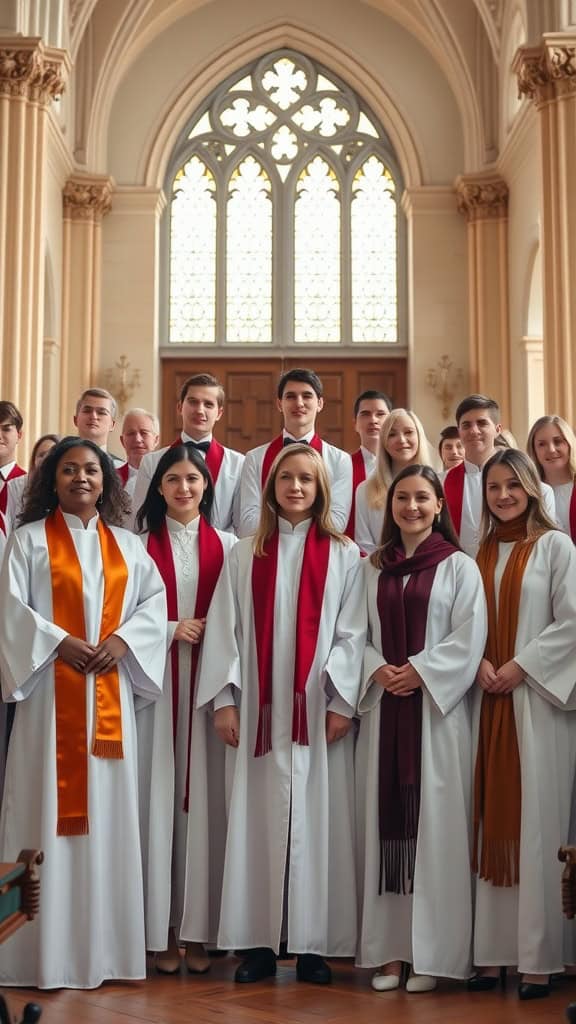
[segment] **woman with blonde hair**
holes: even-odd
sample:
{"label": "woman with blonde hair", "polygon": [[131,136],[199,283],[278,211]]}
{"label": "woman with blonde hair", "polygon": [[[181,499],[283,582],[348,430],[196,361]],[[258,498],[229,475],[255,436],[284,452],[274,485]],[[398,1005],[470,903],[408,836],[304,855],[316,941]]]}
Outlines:
{"label": "woman with blonde hair", "polygon": [[576,542],[576,436],[567,422],[558,415],[542,416],[532,425],[527,442],[527,450],[535,465],[542,480],[553,488],[557,521],[561,528]]}
{"label": "woman with blonde hair", "polygon": [[357,488],[355,502],[356,515],[355,534],[356,542],[364,553],[369,554],[379,547],[382,530],[388,490],[396,474],[410,464],[431,465],[432,461],[430,450],[422,425],[417,416],[412,411],[401,408],[391,410],[382,423],[376,468],[373,474]]}
{"label": "woman with blonde hair", "polygon": [[214,725],[222,740],[237,750],[230,802],[218,946],[251,950],[236,972],[236,982],[253,982],[276,973],[276,954],[282,939],[297,957],[297,980],[326,985],[332,978],[324,956],[354,956],[356,944],[356,902],[354,848],[353,735],[350,729],[357,699],[365,634],[365,607],[360,555],[356,545],[335,531],[330,518],[330,489],[322,458],[308,445],[294,444],[284,448],[274,459],[263,493],[259,529],[254,537],[241,539],[229,554],[207,617],[197,700],[198,708],[215,701]]}
{"label": "woman with blonde hair", "polygon": [[576,708],[575,670],[576,654],[576,552],[569,538],[554,526],[543,505],[540,483],[530,458],[513,448],[495,453],[483,468],[483,534],[477,560],[484,583],[488,609],[488,642],[478,673],[474,705],[475,765],[474,794],[474,866],[477,871],[474,959],[479,971],[468,983],[471,991],[486,991],[497,986],[499,969],[516,964],[522,976],[519,992],[520,999],[539,998],[549,993],[549,975],[562,971],[571,954],[565,949],[556,860],[557,847],[567,838],[570,810],[570,787],[576,756],[576,733],[568,711]]}

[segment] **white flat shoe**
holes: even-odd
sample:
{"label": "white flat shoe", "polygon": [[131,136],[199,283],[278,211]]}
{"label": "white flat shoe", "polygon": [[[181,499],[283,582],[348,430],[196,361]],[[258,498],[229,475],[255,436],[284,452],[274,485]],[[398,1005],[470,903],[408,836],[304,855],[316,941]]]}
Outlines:
{"label": "white flat shoe", "polygon": [[437,986],[437,981],[436,977],[424,975],[417,975],[413,974],[408,979],[406,985],[406,991],[409,993],[421,993],[435,990]]}
{"label": "white flat shoe", "polygon": [[399,975],[393,974],[383,974],[378,971],[372,976],[371,983],[372,988],[377,991],[391,991],[399,988],[400,983],[400,979]]}

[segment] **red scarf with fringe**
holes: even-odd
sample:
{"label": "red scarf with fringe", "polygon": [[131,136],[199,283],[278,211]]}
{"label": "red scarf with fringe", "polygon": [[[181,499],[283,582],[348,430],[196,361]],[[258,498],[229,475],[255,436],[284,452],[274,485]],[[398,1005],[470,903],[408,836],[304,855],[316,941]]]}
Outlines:
{"label": "red scarf with fringe", "polygon": [[[301,745],[308,745],[306,697],[306,684],[315,655],[322,610],[330,553],[330,537],[320,533],[317,523],[312,521],[305,540],[298,594],[295,648],[292,741]],[[275,594],[278,563],[279,532],[277,527],[275,532],[265,543],[263,557],[253,557],[252,576],[252,592],[258,668],[259,700],[259,716],[254,757],[261,757],[272,750],[271,724],[272,720],[272,686]]]}
{"label": "red scarf with fringe", "polygon": [[[380,706],[379,793],[380,870],[379,890],[398,894],[413,891],[413,886],[420,800],[422,705],[422,691],[419,687],[410,696],[400,697],[383,690]],[[388,551],[378,581],[377,604],[380,623],[382,652],[387,664],[399,667],[407,663],[409,655],[417,654],[424,648],[430,595],[438,564],[458,550],[438,532],[433,532],[418,547],[411,557],[406,558],[402,545]],[[403,576],[411,577],[403,586]]]}
{"label": "red scarf with fringe", "polygon": [[[193,618],[206,618],[216,584],[222,569],[224,558],[223,546],[216,530],[208,524],[204,517],[200,516],[198,535],[198,581],[194,613]],[[171,543],[168,529],[165,520],[159,532],[149,534],[147,544],[148,552],[158,567],[166,588],[167,598],[168,620],[175,622],[179,620],[177,591],[177,584]],[[187,759],[185,786],[184,811],[189,812],[190,755],[195,683],[201,644],[192,644],[191,649],[191,659]],[[173,736],[176,740],[179,695],[178,643],[173,641],[170,650],[171,664]]]}

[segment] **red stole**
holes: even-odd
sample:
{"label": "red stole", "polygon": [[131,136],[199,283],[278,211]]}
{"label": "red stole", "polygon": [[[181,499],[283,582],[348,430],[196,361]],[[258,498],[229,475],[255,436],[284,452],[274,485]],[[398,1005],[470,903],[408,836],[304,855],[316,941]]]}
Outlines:
{"label": "red stole", "polygon": [[361,448],[354,452],[351,456],[353,475],[352,504],[348,523],[344,532],[352,540],[354,540],[355,526],[355,496],[357,488],[366,478],[366,471],[364,459]]}
{"label": "red stole", "polygon": [[[205,456],[205,461],[211,475],[214,484],[215,486],[224,457],[225,449],[216,439],[212,438],[209,448]],[[188,443],[180,437],[175,440],[171,446],[174,447]]]}
{"label": "red stole", "polygon": [[444,491],[447,505],[451,516],[455,531],[459,536],[461,528],[463,500],[465,476],[465,463],[463,462],[457,466],[449,470],[444,480]]}
{"label": "red stole", "polygon": [[3,516],[5,515],[7,508],[7,496],[8,492],[7,485],[9,481],[18,477],[26,475],[26,471],[16,464],[15,464],[9,474],[3,477],[5,484],[0,493],[0,527],[5,533],[5,528],[3,524]]}
{"label": "red stole", "polygon": [[[306,698],[306,684],[315,655],[330,554],[330,537],[319,532],[317,522],[310,525],[306,538],[298,593],[295,650],[292,741],[302,745],[308,745]],[[252,569],[252,592],[258,668],[259,702],[259,717],[254,757],[261,757],[272,750],[271,726],[275,588],[278,564],[279,532],[277,527],[275,533],[264,543],[265,553],[262,557],[254,557]]]}
{"label": "red stole", "polygon": [[[276,437],[268,446],[264,454],[261,471],[261,486],[263,490],[273,462],[275,458],[284,446],[284,435],[282,434]],[[315,433],[309,443],[310,447],[314,448],[321,456],[322,453],[322,442],[319,436]]]}
{"label": "red stole", "polygon": [[[193,618],[205,618],[223,565],[224,555],[222,543],[216,531],[201,515],[198,534],[198,556],[199,562],[198,583]],[[178,610],[177,587],[172,548],[165,520],[159,532],[149,534],[146,549],[157,565],[166,587],[167,598],[168,620],[177,622],[179,618]],[[188,811],[189,798],[190,754],[194,694],[200,644],[193,644],[191,648],[191,660],[187,760],[184,811]],[[176,739],[179,694],[178,643],[173,641],[170,652],[171,660],[173,735]]]}
{"label": "red stole", "polygon": [[117,469],[117,473],[120,479],[123,488],[125,489],[130,475],[130,466],[128,462],[127,462],[121,466]]}
{"label": "red stole", "polygon": [[571,497],[569,509],[569,523],[570,535],[573,543],[576,543],[576,483],[573,487]]}

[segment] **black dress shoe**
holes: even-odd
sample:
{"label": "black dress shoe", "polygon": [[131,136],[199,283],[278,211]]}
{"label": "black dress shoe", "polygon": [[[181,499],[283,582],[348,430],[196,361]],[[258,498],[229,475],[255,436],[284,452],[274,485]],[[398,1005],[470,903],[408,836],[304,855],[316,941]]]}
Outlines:
{"label": "black dress shoe", "polygon": [[297,957],[296,973],[297,980],[321,985],[330,984],[332,980],[332,973],[330,968],[321,956],[314,954],[302,954]]}
{"label": "black dress shoe", "polygon": [[548,983],[543,984],[522,982],[518,985],[518,995],[520,1000],[529,1000],[538,999],[546,997],[550,994],[550,984]]}
{"label": "black dress shoe", "polygon": [[276,975],[276,957],[272,949],[262,947],[251,950],[250,955],[240,964],[235,973],[234,980],[239,983],[249,983],[258,981],[268,977],[272,977]]}
{"label": "black dress shoe", "polygon": [[468,980],[467,985],[468,991],[475,992],[484,992],[493,991],[499,984],[503,992],[506,988],[507,972],[506,967],[500,967],[498,975],[477,974]]}

